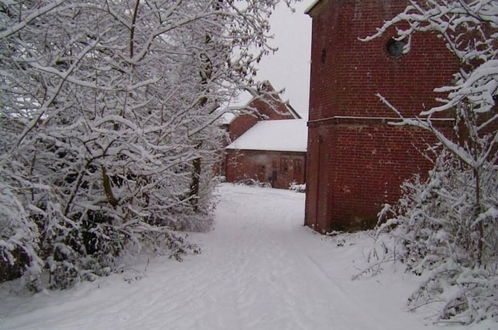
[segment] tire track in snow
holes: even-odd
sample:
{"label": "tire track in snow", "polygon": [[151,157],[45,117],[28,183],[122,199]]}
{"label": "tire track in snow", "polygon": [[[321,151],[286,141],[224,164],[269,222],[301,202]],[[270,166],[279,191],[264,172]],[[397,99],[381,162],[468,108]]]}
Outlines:
{"label": "tire track in snow", "polygon": [[83,285],[86,291],[55,293],[45,296],[39,295],[5,318],[3,326],[10,329],[206,329],[246,329],[304,329],[316,330],[401,329],[400,325],[374,314],[366,303],[349,295],[350,289],[344,279],[336,279],[341,270],[332,273],[325,268],[316,254],[317,249],[327,256],[332,246],[302,226],[304,215],[304,195],[286,191],[223,185],[219,189],[221,200],[216,215],[215,229],[209,233],[192,235],[192,240],[200,242],[203,253],[198,256],[189,256],[181,264],[162,258],[153,259],[143,279],[127,284],[116,275],[98,281],[104,284],[99,289],[96,282]]}
{"label": "tire track in snow", "polygon": [[[332,329],[335,322],[327,303],[328,297],[322,297],[323,304],[317,304],[316,300],[320,297],[307,298],[309,282],[313,283],[313,279],[301,271],[301,263],[296,263],[288,242],[286,238],[291,234],[291,229],[301,226],[295,222],[291,223],[284,217],[285,209],[297,210],[297,214],[294,214],[294,221],[302,222],[302,195],[281,191],[274,191],[270,194],[275,198],[262,200],[258,196],[257,189],[252,196],[243,194],[247,204],[251,201],[260,203],[259,209],[249,212],[251,219],[243,219],[250,228],[245,241],[241,243],[247,250],[252,250],[249,256],[255,266],[251,269],[253,277],[259,282],[254,286],[247,282],[242,289],[241,295],[245,295],[249,290],[249,306],[259,303],[265,305],[265,310],[254,312],[254,308],[249,307],[244,319],[253,321],[247,324],[249,328],[269,328],[276,327],[294,329]],[[302,301],[308,301],[307,306],[303,306]],[[265,288],[265,292],[261,292],[260,288]],[[329,315],[325,322],[324,315]],[[260,318],[255,314],[261,313]],[[296,209],[296,202],[300,205]],[[321,291],[318,287],[316,292]]]}

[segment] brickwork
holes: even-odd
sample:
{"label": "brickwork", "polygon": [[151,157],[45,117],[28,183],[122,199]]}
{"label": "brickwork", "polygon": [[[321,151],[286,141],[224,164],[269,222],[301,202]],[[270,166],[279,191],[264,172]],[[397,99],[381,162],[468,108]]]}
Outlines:
{"label": "brickwork", "polygon": [[287,152],[269,151],[247,150],[227,150],[227,159],[226,178],[228,182],[237,182],[249,179],[270,183],[275,188],[287,189],[292,182],[300,184],[304,183],[305,177],[305,158],[306,154],[303,152]]}
{"label": "brickwork", "polygon": [[391,18],[404,8],[404,0],[364,0],[360,1],[350,0],[327,0],[328,5],[313,16],[312,43],[312,62],[310,112],[310,120],[334,116],[393,116],[393,112],[380,102],[374,94],[379,93],[384,96],[407,116],[416,115],[423,109],[435,105],[433,87],[445,85],[457,69],[455,61],[448,58],[448,52],[443,42],[431,34],[418,34],[414,36],[411,52],[398,58],[390,56],[387,51],[387,43],[394,34],[392,30],[381,38],[368,42],[359,41],[358,37],[365,37],[375,32],[377,27],[381,26],[383,21]]}
{"label": "brickwork", "polygon": [[394,33],[390,30],[381,38],[368,42],[357,40],[376,31],[383,21],[391,18],[403,9],[406,1],[398,0],[323,0],[309,12],[313,19],[311,82],[309,119],[306,224],[320,231],[339,230],[351,230],[375,224],[376,215],[384,202],[393,203],[399,196],[401,182],[415,173],[425,173],[430,166],[420,153],[431,138],[428,134],[415,129],[389,126],[384,118],[396,117],[395,113],[380,101],[375,94],[380,93],[401,111],[405,117],[411,117],[435,105],[433,88],[449,84],[459,65],[442,43],[434,34],[418,34],[413,38],[412,47],[409,53],[398,57],[391,56],[386,48]]}
{"label": "brickwork", "polygon": [[245,115],[240,115],[235,118],[228,126],[229,141],[234,141],[249,129],[255,125],[259,120],[257,116],[248,114],[243,114]]}

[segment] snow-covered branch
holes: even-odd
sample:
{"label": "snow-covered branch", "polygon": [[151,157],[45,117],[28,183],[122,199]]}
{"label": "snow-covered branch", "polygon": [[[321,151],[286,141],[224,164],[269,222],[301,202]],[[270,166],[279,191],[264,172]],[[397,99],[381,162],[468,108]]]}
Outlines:
{"label": "snow-covered branch", "polygon": [[[415,33],[436,32],[445,42],[447,47],[458,59],[461,66],[455,80],[434,90],[446,96],[438,98],[442,105],[420,112],[419,118],[405,118],[397,108],[381,95],[377,95],[383,103],[396,113],[400,120],[391,124],[415,127],[430,132],[436,140],[435,166],[425,181],[418,176],[403,185],[404,194],[392,210],[392,214],[378,231],[388,231],[397,242],[394,248],[409,270],[417,274],[426,274],[426,280],[407,301],[413,310],[435,300],[446,302],[438,318],[442,320],[467,324],[480,321],[487,318],[497,320],[496,305],[497,289],[496,285],[498,252],[498,180],[498,113],[498,0],[410,0],[404,11],[385,23],[376,33],[361,40],[368,41],[381,36],[394,26],[397,32],[397,40],[407,40],[406,53],[411,46],[411,38]],[[455,118],[453,130],[436,125],[437,118],[442,116]]]}
{"label": "snow-covered branch", "polygon": [[26,284],[35,289],[46,287],[68,287],[79,281],[106,274],[115,269],[116,258],[122,254],[168,247],[175,258],[195,249],[171,230],[176,228],[204,230],[209,227],[214,203],[215,165],[219,158],[224,132],[217,126],[218,106],[240,91],[258,87],[253,78],[259,56],[271,51],[268,41],[268,17],[279,0],[233,2],[205,0],[194,1],[172,0],[40,0],[35,2],[2,1],[0,41],[1,102],[0,124],[0,267],[6,266],[13,277],[23,274]]}

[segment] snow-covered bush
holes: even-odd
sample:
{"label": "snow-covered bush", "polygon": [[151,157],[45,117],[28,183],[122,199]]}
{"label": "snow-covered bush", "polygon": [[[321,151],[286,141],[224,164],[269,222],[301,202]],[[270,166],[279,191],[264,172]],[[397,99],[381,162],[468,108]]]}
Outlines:
{"label": "snow-covered bush", "polygon": [[236,182],[237,184],[251,186],[265,188],[272,188],[271,183],[267,182],[263,182],[256,179],[250,178],[246,178],[239,180]]}
{"label": "snow-covered bush", "polygon": [[304,193],[306,190],[306,184],[297,184],[294,182],[292,182],[289,187],[289,189],[293,191],[298,192]]}
{"label": "snow-covered bush", "polygon": [[[498,85],[498,0],[410,0],[405,10],[382,26],[375,35],[364,39],[369,40],[385,33],[391,27],[396,27],[397,39],[407,41],[404,51],[409,51],[411,38],[414,33],[433,31],[437,33],[460,62],[461,68],[454,76],[453,85],[436,88],[444,97],[438,99],[443,105],[421,112],[419,118],[406,118],[387,100],[380,95],[381,100],[400,116],[400,121],[392,124],[413,126],[431,132],[437,140],[435,166],[425,181],[418,177],[403,186],[404,194],[397,204],[387,212],[382,212],[381,218],[388,221],[379,228],[379,233],[388,232],[395,240],[395,245],[382,244],[384,258],[403,261],[409,271],[424,276],[425,281],[408,300],[413,308],[432,302],[443,302],[444,306],[439,316],[441,320],[450,320],[467,324],[488,318],[498,320],[498,115],[497,111]],[[435,114],[455,119],[453,134],[439,130],[430,120]]]}
{"label": "snow-covered bush", "polygon": [[432,302],[446,302],[439,316],[441,320],[454,319],[466,324],[488,318],[498,320],[498,169],[493,163],[487,163],[482,172],[482,184],[480,190],[480,208],[476,209],[473,171],[469,168],[462,167],[461,160],[444,150],[426,180],[421,180],[419,176],[403,184],[404,197],[394,206],[382,214],[390,219],[379,227],[379,235],[386,232],[395,238],[395,244],[391,245],[390,260],[398,260],[404,263],[408,271],[424,276],[424,282],[409,298],[409,306],[414,308]]}
{"label": "snow-covered bush", "polygon": [[204,230],[209,226],[214,205],[211,195],[215,184],[213,168],[219,156],[223,132],[215,124],[223,112],[218,109],[241,90],[257,91],[261,85],[253,80],[256,62],[273,49],[267,44],[268,18],[278,0],[219,1],[135,0],[66,0],[0,1],[0,185],[0,269],[8,269],[14,275],[20,272],[27,284],[34,288],[46,287],[65,288],[82,279],[88,279],[114,271],[116,260],[121,254],[148,251],[167,251],[177,259],[187,251],[197,251],[175,229]]}

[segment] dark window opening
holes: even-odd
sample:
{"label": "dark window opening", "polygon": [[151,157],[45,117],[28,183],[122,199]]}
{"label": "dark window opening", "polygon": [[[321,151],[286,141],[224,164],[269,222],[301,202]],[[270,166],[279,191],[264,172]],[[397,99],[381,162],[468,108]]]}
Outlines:
{"label": "dark window opening", "polygon": [[302,161],[300,160],[294,160],[294,168],[295,172],[296,172],[300,173],[302,169]]}
{"label": "dark window opening", "polygon": [[281,158],[280,163],[280,171],[283,173],[287,173],[288,169],[288,165],[287,160],[286,158]]}
{"label": "dark window opening", "polygon": [[389,55],[393,57],[399,57],[403,55],[404,53],[404,47],[406,46],[406,42],[401,40],[396,40],[391,38],[387,43],[386,48]]}
{"label": "dark window opening", "polygon": [[325,63],[326,57],[327,54],[326,49],[322,49],[321,56],[321,62],[322,64]]}

